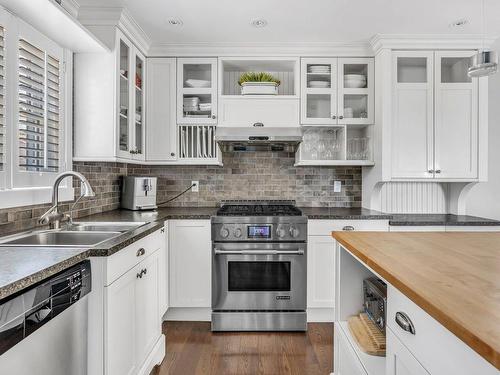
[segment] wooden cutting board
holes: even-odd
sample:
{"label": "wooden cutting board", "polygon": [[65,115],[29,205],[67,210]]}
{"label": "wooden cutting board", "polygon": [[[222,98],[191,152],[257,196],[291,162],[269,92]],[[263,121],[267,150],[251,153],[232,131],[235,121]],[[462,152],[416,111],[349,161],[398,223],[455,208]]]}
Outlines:
{"label": "wooden cutting board", "polygon": [[385,334],[380,331],[377,327],[368,317],[365,313],[362,313],[357,316],[350,317],[348,320],[348,326],[351,333],[357,343],[360,350],[370,355],[379,356],[386,356],[386,341]]}

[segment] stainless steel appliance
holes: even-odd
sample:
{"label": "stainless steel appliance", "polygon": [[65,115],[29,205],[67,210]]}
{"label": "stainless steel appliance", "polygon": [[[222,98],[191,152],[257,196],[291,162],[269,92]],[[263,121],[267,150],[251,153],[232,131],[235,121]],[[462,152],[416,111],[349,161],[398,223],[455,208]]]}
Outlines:
{"label": "stainless steel appliance", "polygon": [[266,127],[261,123],[256,123],[251,127],[217,127],[215,138],[223,151],[283,151],[294,152],[303,138],[301,127]]}
{"label": "stainless steel appliance", "polygon": [[156,201],[157,181],[157,177],[135,177],[125,176],[123,180],[121,199],[121,207],[126,209],[135,210],[149,210],[157,208]]}
{"label": "stainless steel appliance", "polygon": [[387,285],[381,280],[375,277],[364,279],[363,281],[364,309],[368,316],[382,332],[385,332],[386,322],[386,312],[387,290]]}
{"label": "stainless steel appliance", "polygon": [[5,374],[28,375],[35,373],[40,374],[63,375],[87,375],[87,364],[88,302],[85,296],[91,292],[91,268],[90,261],[86,260],[16,295],[0,302],[0,373]]}
{"label": "stainless steel appliance", "polygon": [[224,203],[212,219],[212,331],[306,331],[307,251],[307,219],[295,205],[293,201],[230,201]]}

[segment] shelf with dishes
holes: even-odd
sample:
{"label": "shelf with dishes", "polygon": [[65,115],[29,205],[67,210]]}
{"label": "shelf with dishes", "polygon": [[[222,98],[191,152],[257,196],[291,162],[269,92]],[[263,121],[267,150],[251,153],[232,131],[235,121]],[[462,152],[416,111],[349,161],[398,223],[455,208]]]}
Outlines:
{"label": "shelf with dishes", "polygon": [[374,166],[370,132],[371,134],[371,126],[361,127],[345,125],[340,126],[319,126],[303,127],[303,140],[296,154],[296,161],[295,166],[360,166]]}

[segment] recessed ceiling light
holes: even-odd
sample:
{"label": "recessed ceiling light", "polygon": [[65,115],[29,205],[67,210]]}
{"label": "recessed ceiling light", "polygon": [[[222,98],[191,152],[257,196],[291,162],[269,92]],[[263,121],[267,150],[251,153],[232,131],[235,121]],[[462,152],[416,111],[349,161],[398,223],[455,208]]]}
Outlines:
{"label": "recessed ceiling light", "polygon": [[255,19],[251,21],[251,25],[257,28],[262,28],[268,25],[267,21],[264,19]]}
{"label": "recessed ceiling light", "polygon": [[452,22],[449,26],[452,27],[462,27],[468,24],[470,22],[467,19],[463,18],[464,19],[459,19]]}
{"label": "recessed ceiling light", "polygon": [[183,25],[183,21],[179,19],[175,18],[170,18],[172,19],[168,19],[168,23],[171,25],[176,26],[181,26]]}

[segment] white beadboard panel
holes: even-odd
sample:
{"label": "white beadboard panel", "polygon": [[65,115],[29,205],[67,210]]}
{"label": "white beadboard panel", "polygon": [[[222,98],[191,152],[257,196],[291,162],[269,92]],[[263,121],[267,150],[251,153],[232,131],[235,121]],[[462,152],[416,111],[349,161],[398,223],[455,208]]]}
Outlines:
{"label": "white beadboard panel", "polygon": [[[223,95],[241,95],[241,89],[238,83],[239,77],[246,72],[232,71],[224,71],[223,84]],[[291,72],[286,71],[284,72],[270,72],[274,77],[278,78],[281,82],[280,86],[278,86],[278,95],[295,95],[294,88],[294,72],[290,71]]]}
{"label": "white beadboard panel", "polygon": [[447,197],[448,193],[446,184],[434,182],[388,182],[382,187],[381,200],[381,211],[389,213],[415,213],[438,214],[447,213]]}

